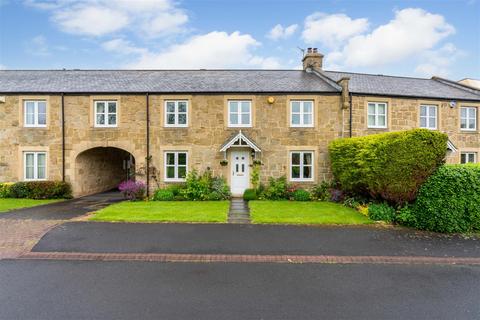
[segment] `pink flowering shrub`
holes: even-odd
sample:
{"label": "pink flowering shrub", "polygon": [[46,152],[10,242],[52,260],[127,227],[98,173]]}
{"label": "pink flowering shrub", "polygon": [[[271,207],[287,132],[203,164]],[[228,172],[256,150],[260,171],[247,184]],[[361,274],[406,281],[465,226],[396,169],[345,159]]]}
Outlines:
{"label": "pink flowering shrub", "polygon": [[126,180],[126,181],[121,182],[119,186],[118,187],[119,189],[123,194],[126,199],[135,201],[136,200],[141,200],[145,198],[146,188],[146,186],[144,182],[140,181]]}

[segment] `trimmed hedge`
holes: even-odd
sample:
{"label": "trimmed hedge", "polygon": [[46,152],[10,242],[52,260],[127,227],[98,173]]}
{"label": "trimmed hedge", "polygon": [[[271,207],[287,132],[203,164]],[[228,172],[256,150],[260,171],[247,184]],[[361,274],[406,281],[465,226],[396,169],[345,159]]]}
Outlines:
{"label": "trimmed hedge", "polygon": [[360,137],[339,139],[332,142],[329,146],[332,170],[343,191],[354,194],[362,194],[379,199],[383,199],[395,204],[401,204],[415,200],[420,187],[425,181],[439,166],[443,164],[447,149],[447,135],[439,132],[425,129],[415,129],[406,131],[385,133]]}
{"label": "trimmed hedge", "polygon": [[70,184],[62,181],[28,181],[26,182],[4,183],[0,183],[0,198],[18,198],[41,199],[51,199],[72,198],[72,192]]}
{"label": "trimmed hedge", "polygon": [[256,189],[247,189],[244,191],[243,198],[246,201],[258,200],[257,191]]}
{"label": "trimmed hedge", "polygon": [[480,164],[472,164],[470,165],[446,165],[439,168],[426,182],[421,188],[416,201],[411,210],[410,221],[404,221],[405,224],[414,226],[420,229],[438,232],[452,233],[453,232],[471,232],[480,230]]}

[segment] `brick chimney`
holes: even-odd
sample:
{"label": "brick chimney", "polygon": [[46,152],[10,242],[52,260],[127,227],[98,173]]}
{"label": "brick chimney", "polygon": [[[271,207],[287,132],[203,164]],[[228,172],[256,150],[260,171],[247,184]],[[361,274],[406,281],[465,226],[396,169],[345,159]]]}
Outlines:
{"label": "brick chimney", "polygon": [[320,53],[319,53],[317,48],[308,48],[306,53],[302,60],[303,64],[303,69],[306,70],[309,68],[316,70],[322,70],[323,60],[324,55]]}

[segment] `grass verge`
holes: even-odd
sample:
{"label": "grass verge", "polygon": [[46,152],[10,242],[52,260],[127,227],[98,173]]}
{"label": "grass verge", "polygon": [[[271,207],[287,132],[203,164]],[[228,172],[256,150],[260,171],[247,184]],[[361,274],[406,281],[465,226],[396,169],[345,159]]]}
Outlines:
{"label": "grass verge", "polygon": [[0,201],[0,213],[9,211],[15,209],[30,207],[61,201],[60,199],[42,200],[27,199],[9,198],[1,198]]}

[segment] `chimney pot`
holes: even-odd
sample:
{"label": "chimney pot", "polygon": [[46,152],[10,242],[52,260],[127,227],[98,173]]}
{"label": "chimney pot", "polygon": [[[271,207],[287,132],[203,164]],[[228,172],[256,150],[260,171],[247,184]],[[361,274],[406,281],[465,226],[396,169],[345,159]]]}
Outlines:
{"label": "chimney pot", "polygon": [[311,69],[318,70],[322,70],[323,60],[324,55],[320,53],[317,48],[313,48],[309,47],[308,49],[307,47],[307,52],[304,56],[302,61],[303,63],[303,70]]}
{"label": "chimney pot", "polygon": [[313,48],[313,53],[317,53],[318,48],[317,50],[317,48]]}

